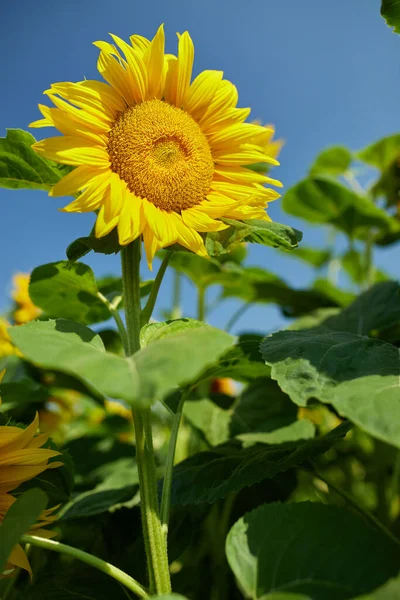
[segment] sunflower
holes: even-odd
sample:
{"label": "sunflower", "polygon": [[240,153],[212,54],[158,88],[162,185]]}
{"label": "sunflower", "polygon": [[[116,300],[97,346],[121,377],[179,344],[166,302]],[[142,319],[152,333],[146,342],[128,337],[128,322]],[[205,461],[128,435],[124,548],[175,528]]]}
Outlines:
{"label": "sunflower", "polygon": [[[16,568],[21,568],[27,571],[32,578],[32,572],[29,561],[25,552],[20,544],[16,544],[13,549],[7,561],[4,571],[0,574],[0,578],[12,576],[14,573]],[[53,507],[42,512],[37,523],[33,525],[27,533],[27,534],[50,539],[56,535],[56,532],[45,529],[45,527],[53,523],[58,517],[52,513],[59,507]],[[1,524],[8,510],[16,500],[12,495],[6,493],[4,494],[0,494],[0,524]]]}
{"label": "sunflower", "polygon": [[280,186],[279,182],[245,167],[260,162],[277,165],[278,161],[264,150],[263,143],[267,130],[259,125],[245,122],[251,109],[237,108],[238,96],[235,86],[224,78],[221,71],[205,70],[191,82],[195,47],[187,31],[179,36],[177,56],[164,53],[164,31],[162,25],[151,41],[139,35],[130,36],[130,45],[115,35],[111,36],[114,44],[102,41],[94,43],[100,50],[98,70],[107,83],[89,80],[73,83],[57,83],[45,92],[56,108],[38,105],[44,119],[32,123],[31,127],[55,126],[63,135],[46,139],[34,144],[33,148],[40,154],[55,161],[76,167],[53,187],[50,196],[80,195],[62,210],[69,212],[97,212],[95,235],[99,239],[117,227],[119,242],[123,247],[142,235],[149,265],[158,249],[177,243],[201,256],[208,256],[201,233],[217,231],[228,227],[221,219],[268,219],[265,209],[268,202],[280,197],[276,191],[265,187],[265,183]]}
{"label": "sunflower", "polygon": [[41,310],[35,306],[30,297],[29,292],[30,275],[25,273],[16,273],[13,278],[14,290],[13,288],[12,296],[17,306],[14,312],[13,317],[16,324],[19,325],[26,323],[36,318],[41,314]]}
{"label": "sunflower", "polygon": [[18,355],[19,353],[12,343],[11,339],[7,331],[10,325],[6,320],[0,317],[0,358],[14,354]]}
{"label": "sunflower", "polygon": [[63,464],[59,462],[48,463],[49,459],[59,455],[59,452],[46,448],[41,447],[48,441],[48,435],[42,434],[35,436],[38,426],[38,415],[36,415],[34,421],[25,429],[14,426],[0,426],[0,494],[9,492],[17,488],[20,484],[33,478],[48,469],[57,467]]}

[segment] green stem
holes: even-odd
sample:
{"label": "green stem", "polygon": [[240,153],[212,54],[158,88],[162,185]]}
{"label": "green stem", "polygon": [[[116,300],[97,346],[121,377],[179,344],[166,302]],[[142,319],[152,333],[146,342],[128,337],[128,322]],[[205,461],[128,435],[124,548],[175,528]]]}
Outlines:
{"label": "green stem", "polygon": [[350,504],[360,513],[377,529],[378,529],[398,545],[400,546],[400,542],[385,525],[382,524],[380,520],[375,517],[368,509],[363,506],[350,494],[344,490],[338,487],[321,475],[311,462],[312,469],[317,478],[324,482],[327,486],[333,490]]}
{"label": "green stem", "polygon": [[[132,411],[135,429],[136,445],[136,460],[138,469],[141,501],[140,505],[141,509],[142,524],[150,586],[150,593],[155,594],[168,594],[171,590],[167,547],[160,520],[157,491],[157,479],[151,427],[151,415],[149,410],[142,411]],[[126,320],[128,336],[128,356],[133,355],[140,347],[140,295],[139,278],[140,256],[140,239],[122,249],[122,267]]]}
{"label": "green stem", "polygon": [[125,311],[127,331],[127,355],[131,356],[140,349],[140,330],[141,326],[140,319],[141,308],[140,295],[140,278],[139,278],[140,264],[141,242],[139,238],[121,249],[122,272]]}
{"label": "green stem", "polygon": [[142,598],[148,597],[148,593],[143,586],[130,576],[118,568],[103,560],[83,551],[61,543],[54,540],[28,535],[23,535],[20,542],[30,544],[47,550],[51,550],[59,553],[71,556],[95,568],[112,577],[137,595]]}
{"label": "green stem", "polygon": [[205,297],[206,289],[203,287],[199,287],[198,290],[198,301],[197,318],[200,322],[205,320]]}
{"label": "green stem", "polygon": [[141,324],[142,326],[148,323],[152,315],[162,281],[170,260],[172,256],[173,252],[167,252],[165,255],[157,273],[155,280],[152,286],[150,294],[147,302],[141,313]]}
{"label": "green stem", "polygon": [[373,252],[373,241],[374,237],[372,232],[369,230],[365,244],[365,285],[365,289],[369,289],[372,285],[374,280],[374,275]]}
{"label": "green stem", "polygon": [[243,304],[242,304],[233,314],[229,320],[225,328],[227,332],[230,332],[232,328],[236,323],[251,306],[252,304],[248,302],[249,303]]}
{"label": "green stem", "polygon": [[167,537],[168,531],[168,523],[169,519],[173,469],[178,435],[186,395],[183,391],[178,406],[173,419],[170,437],[169,441],[162,493],[161,508],[161,521],[165,537]]}
{"label": "green stem", "polygon": [[122,298],[119,298],[117,303],[113,303],[108,300],[100,291],[97,294],[100,300],[106,305],[116,324],[119,332],[125,353],[129,352],[128,351],[128,339],[126,330],[118,309],[118,306]]}
{"label": "green stem", "polygon": [[181,274],[177,271],[174,272],[173,287],[173,298],[171,316],[172,319],[178,319],[182,316],[181,305]]}

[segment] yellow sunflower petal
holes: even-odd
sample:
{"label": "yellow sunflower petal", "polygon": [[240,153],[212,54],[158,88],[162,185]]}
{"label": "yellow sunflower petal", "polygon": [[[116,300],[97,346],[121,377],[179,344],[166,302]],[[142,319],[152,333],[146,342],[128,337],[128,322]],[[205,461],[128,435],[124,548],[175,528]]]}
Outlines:
{"label": "yellow sunflower petal", "polygon": [[99,170],[91,166],[81,165],[73,170],[65,176],[58,182],[57,182],[49,193],[50,196],[59,197],[72,195],[84,188],[95,176],[99,175]]}
{"label": "yellow sunflower petal", "polygon": [[16,568],[20,568],[27,571],[32,579],[32,572],[29,561],[25,552],[20,544],[17,544],[13,549],[10,556],[8,560],[8,567],[10,566]]}
{"label": "yellow sunflower petal", "polygon": [[105,204],[99,210],[95,224],[95,237],[99,238],[103,237],[112,231],[118,224],[119,219],[119,215],[115,216],[106,221],[105,214]]}
{"label": "yellow sunflower petal", "polygon": [[183,221],[181,216],[175,213],[171,213],[170,216],[174,221],[178,236],[177,237],[177,242],[181,245],[187,248],[197,254],[201,256],[208,257],[208,255],[202,237],[194,230],[188,227]]}
{"label": "yellow sunflower petal", "polygon": [[189,209],[182,211],[182,218],[184,223],[189,227],[195,230],[200,232],[219,231],[227,228],[227,225],[219,221],[217,221],[212,218],[203,211],[201,205],[199,208],[195,208]]}
{"label": "yellow sunflower petal", "polygon": [[146,52],[144,59],[147,65],[148,77],[148,83],[147,98],[149,99],[162,97],[163,91],[162,83],[164,67],[164,57],[165,37],[163,24],[161,25]]}
{"label": "yellow sunflower petal", "polygon": [[95,144],[77,137],[68,136],[58,137],[49,138],[35,143],[31,146],[35,151],[52,160],[66,164],[75,166],[84,165],[91,165],[104,168],[109,166],[109,158],[106,149]]}
{"label": "yellow sunflower petal", "polygon": [[176,90],[175,105],[181,107],[184,101],[185,96],[189,87],[191,78],[194,58],[194,48],[192,40],[188,32],[187,31],[179,36],[178,51]]}
{"label": "yellow sunflower petal", "polygon": [[163,210],[159,209],[153,204],[145,199],[143,199],[143,207],[148,226],[154,234],[160,243],[160,246],[164,247],[170,245],[176,241],[177,237],[177,231],[172,218],[171,220],[169,213]]}
{"label": "yellow sunflower petal", "polygon": [[143,232],[143,239],[146,256],[149,270],[152,270],[152,263],[156,252],[160,249],[161,245],[154,234],[150,227],[146,226]]}
{"label": "yellow sunflower petal", "polygon": [[98,70],[101,75],[110,85],[126,102],[129,106],[135,102],[132,88],[130,86],[130,78],[124,66],[110,53],[106,53],[105,51],[101,51],[98,58],[97,67]]}
{"label": "yellow sunflower petal", "polygon": [[133,195],[129,192],[129,196],[125,199],[118,223],[118,231],[119,243],[122,245],[126,245],[141,235],[146,224],[142,203],[142,199]]}
{"label": "yellow sunflower petal", "polygon": [[135,34],[135,35],[130,36],[130,40],[133,48],[138,51],[140,51],[143,55],[150,45],[151,41],[146,38],[140,35]]}
{"label": "yellow sunflower petal", "polygon": [[110,129],[110,124],[83,109],[80,109],[73,106],[66,101],[59,97],[51,89],[44,92],[58,109],[66,113],[74,118],[74,120],[85,125],[89,129],[97,133],[107,133]]}
{"label": "yellow sunflower petal", "polygon": [[184,109],[192,115],[195,120],[199,120],[203,115],[215,95],[223,75],[223,71],[204,71],[198,75],[188,89],[184,102]]}
{"label": "yellow sunflower petal", "polygon": [[82,194],[75,200],[63,208],[61,212],[77,212],[82,213],[87,212],[91,212],[99,208],[103,201],[105,193],[106,193],[110,183],[110,175],[108,171],[105,172],[97,176],[90,181],[90,183]]}
{"label": "yellow sunflower petal", "polygon": [[127,75],[129,78],[131,93],[136,104],[146,99],[148,88],[148,75],[142,55],[138,52],[135,52],[133,48],[118,36],[111,34],[111,36],[115,42],[125,54],[127,65]]}

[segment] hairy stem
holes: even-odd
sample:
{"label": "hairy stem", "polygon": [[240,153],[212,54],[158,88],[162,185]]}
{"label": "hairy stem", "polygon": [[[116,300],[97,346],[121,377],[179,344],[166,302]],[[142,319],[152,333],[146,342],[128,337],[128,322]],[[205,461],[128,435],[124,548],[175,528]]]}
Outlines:
{"label": "hairy stem", "polygon": [[138,596],[142,598],[148,597],[148,593],[144,587],[134,579],[123,571],[107,562],[79,549],[63,544],[54,540],[28,535],[23,535],[19,541],[48,550],[71,556],[99,570],[115,579],[133,592]]}
{"label": "hairy stem", "polygon": [[[134,423],[136,442],[136,460],[138,468],[141,502],[141,512],[143,533],[150,586],[150,593],[155,594],[165,594],[171,591],[169,568],[166,543],[161,524],[158,504],[156,466],[152,438],[151,415],[149,410],[137,411],[132,411]],[[140,257],[140,239],[122,249],[122,266],[126,321],[128,337],[127,355],[131,356],[140,349],[140,292],[139,279]]]}

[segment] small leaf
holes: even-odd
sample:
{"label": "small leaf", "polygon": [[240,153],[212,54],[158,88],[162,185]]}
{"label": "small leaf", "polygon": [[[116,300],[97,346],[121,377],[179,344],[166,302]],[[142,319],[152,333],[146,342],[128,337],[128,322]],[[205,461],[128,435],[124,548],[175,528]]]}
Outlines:
{"label": "small leaf", "polygon": [[110,312],[103,302],[98,297],[98,290],[94,274],[90,267],[82,263],[71,263],[67,260],[43,265],[34,269],[32,273],[29,288],[29,293],[34,304],[43,310],[46,315],[52,318],[65,318],[84,324],[90,324],[104,321],[110,318]]}
{"label": "small leaf", "polygon": [[153,342],[160,339],[183,332],[189,329],[204,328],[205,326],[204,322],[186,318],[163,322],[151,323],[146,325],[141,329],[140,336],[141,347],[143,348]]}
{"label": "small leaf", "polygon": [[246,595],[255,600],[260,599],[267,594],[285,589],[308,596],[315,600],[347,600],[358,594],[370,591],[398,572],[400,553],[398,546],[378,531],[369,527],[362,519],[343,509],[310,502],[291,504],[264,504],[246,515],[234,524],[227,537],[226,548],[228,562]]}
{"label": "small leaf", "polygon": [[310,175],[324,175],[339,176],[346,172],[349,168],[352,161],[352,154],[346,147],[338,146],[332,146],[322,151],[316,158],[310,169]]}
{"label": "small leaf", "polygon": [[[400,134],[397,134],[388,136],[381,139],[358,152],[357,157],[364,162],[383,171],[398,157],[400,156]],[[399,14],[400,12],[400,3],[396,0],[388,0],[387,4],[396,2],[399,6]]]}
{"label": "small leaf", "polygon": [[87,254],[91,251],[103,254],[117,254],[120,250],[118,238],[117,228],[115,228],[107,235],[101,238],[96,238],[93,233],[86,237],[81,237],[72,242],[67,248],[66,253],[67,257],[70,262],[75,262]]}
{"label": "small leaf", "polygon": [[8,129],[6,138],[0,138],[0,187],[11,189],[37,189],[49,191],[59,180],[71,170],[71,167],[59,165],[38,155],[31,147],[36,140],[31,134],[20,129]]}
{"label": "small leaf", "polygon": [[38,489],[31,489],[20,496],[7,511],[0,526],[0,574],[4,571],[8,559],[14,546],[19,542],[20,537],[28,532],[31,526],[35,524],[43,510],[45,510],[47,502],[47,498],[45,493]]}

